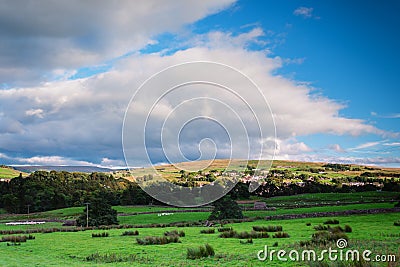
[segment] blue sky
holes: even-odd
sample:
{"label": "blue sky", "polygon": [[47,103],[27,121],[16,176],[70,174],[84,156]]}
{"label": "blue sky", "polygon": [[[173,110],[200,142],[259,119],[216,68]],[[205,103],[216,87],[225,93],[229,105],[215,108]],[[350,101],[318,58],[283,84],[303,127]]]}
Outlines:
{"label": "blue sky", "polygon": [[[81,3],[47,3],[24,5],[6,0],[0,10],[2,36],[0,76],[0,141],[0,164],[86,165],[123,166],[124,162],[121,142],[122,120],[128,101],[136,89],[150,76],[168,66],[195,60],[208,60],[230,65],[244,72],[262,87],[277,120],[277,158],[288,159],[400,166],[400,115],[398,86],[400,82],[399,68],[400,56],[399,17],[400,3],[395,1],[223,1],[217,2],[144,1],[134,4],[122,1],[118,7],[105,1]],[[197,138],[193,137],[184,144],[187,148]],[[157,154],[155,161],[166,158]],[[144,162],[138,157],[136,161],[139,166]],[[190,158],[198,152],[195,146]],[[26,16],[12,16],[18,12]]]}

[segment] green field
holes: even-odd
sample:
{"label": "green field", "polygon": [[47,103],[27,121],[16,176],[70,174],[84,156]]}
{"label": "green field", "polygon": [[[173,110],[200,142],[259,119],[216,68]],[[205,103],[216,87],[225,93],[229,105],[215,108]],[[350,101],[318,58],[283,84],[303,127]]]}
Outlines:
{"label": "green field", "polygon": [[[262,218],[255,221],[229,224],[224,227],[232,227],[236,232],[251,231],[253,226],[279,225],[283,227],[283,231],[289,234],[289,238],[273,238],[271,232],[269,238],[253,239],[253,243],[242,244],[238,238],[220,238],[218,230],[212,234],[200,234],[200,230],[209,228],[203,226],[179,227],[159,227],[159,225],[178,222],[197,223],[206,221],[210,213],[192,208],[178,208],[166,206],[113,206],[118,212],[119,223],[123,225],[131,225],[139,231],[139,236],[121,236],[128,229],[91,230],[72,232],[34,233],[35,239],[17,246],[10,246],[5,242],[0,242],[0,266],[201,266],[309,266],[310,262],[281,262],[275,256],[275,261],[258,261],[257,252],[263,249],[265,245],[274,250],[284,249],[288,251],[295,249],[301,252],[304,248],[299,245],[299,241],[309,241],[316,230],[312,227],[322,224],[329,219],[338,219],[342,228],[350,224],[352,233],[346,233],[349,239],[348,249],[371,250],[373,256],[384,253],[397,256],[397,265],[400,258],[400,226],[395,226],[394,222],[400,220],[400,213],[382,213],[376,214],[280,220],[264,220],[264,216],[283,215],[312,214],[322,212],[337,212],[351,210],[361,210],[393,208],[398,193],[382,192],[347,193],[346,194],[334,193],[308,194],[267,198],[254,198],[248,203],[242,203],[244,217]],[[63,229],[62,222],[53,222],[57,219],[66,220],[74,219],[83,212],[84,207],[73,207],[44,212],[27,214],[4,214],[4,210],[0,212],[0,230]],[[137,244],[136,239],[148,236],[163,236],[164,232],[172,230],[185,231],[185,236],[180,238],[181,243],[172,243],[164,245],[152,245],[144,246]],[[186,258],[187,249],[208,243],[217,253],[213,257],[191,260]],[[26,225],[8,226],[5,222],[28,219],[47,220],[54,221],[39,225]],[[252,201],[266,201],[268,207],[276,207],[276,210],[245,210],[252,206]],[[310,247],[318,252],[330,246],[335,249],[335,243],[330,243],[323,247],[314,245]],[[110,237],[92,238],[92,233],[102,233],[107,231]],[[359,266],[397,266],[374,262],[370,265],[363,263]],[[315,266],[339,266],[331,262],[327,265],[312,265]],[[348,263],[340,266],[355,266]],[[166,212],[172,214],[159,216]],[[215,228],[219,227],[218,222]]]}
{"label": "green field", "polygon": [[[266,245],[271,246],[278,241],[277,249],[287,249],[298,248],[299,240],[308,240],[314,231],[311,226],[323,223],[327,218],[312,218],[310,219],[302,219],[275,221],[267,221],[261,220],[253,222],[246,222],[228,225],[233,227],[237,231],[250,231],[253,226],[281,225],[284,231],[289,233],[290,237],[282,239],[267,238],[263,239],[253,239],[253,244],[240,244],[239,240],[235,238],[222,239],[218,237],[218,233],[212,234],[200,234],[199,231],[205,227],[159,228],[139,228],[139,237],[151,235],[160,237],[166,231],[176,229],[185,231],[186,236],[181,238],[181,243],[162,245],[139,246],[136,242],[136,236],[121,236],[122,230],[108,230],[110,236],[105,238],[92,238],[90,234],[104,231],[88,231],[68,233],[35,234],[36,239],[27,241],[19,246],[8,246],[1,242],[0,266],[266,266],[307,266],[307,263],[286,263],[277,261],[272,262],[262,262],[257,259],[256,253]],[[341,217],[334,217],[340,221],[341,226],[348,224],[353,228],[353,232],[348,234],[349,238],[349,248],[369,249],[375,253],[391,253],[399,256],[398,246],[400,237],[399,232],[400,228],[393,225],[393,221],[400,219],[400,214],[392,213],[388,214],[364,215]],[[194,260],[186,260],[186,248],[195,246],[208,243],[215,249],[216,257]],[[86,257],[94,253],[102,255],[113,253],[119,256],[126,256],[134,254],[136,258],[133,262],[120,262],[106,263],[85,261]],[[310,227],[305,224],[311,223]]]}
{"label": "green field", "polygon": [[[9,179],[17,177],[20,175],[20,172],[15,170],[11,168],[0,167],[0,179]],[[24,174],[22,175],[26,176],[26,174]]]}

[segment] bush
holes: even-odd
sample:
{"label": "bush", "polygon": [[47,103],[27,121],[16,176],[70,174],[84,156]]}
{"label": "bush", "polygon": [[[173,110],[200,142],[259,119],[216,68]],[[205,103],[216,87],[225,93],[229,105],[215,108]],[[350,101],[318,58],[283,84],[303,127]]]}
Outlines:
{"label": "bush", "polygon": [[169,231],[168,233],[168,231],[164,233],[164,236],[176,236],[183,237],[185,236],[185,232],[183,231],[179,231],[179,232],[176,230],[172,230],[174,231]]}
{"label": "bush", "polygon": [[273,237],[274,238],[288,238],[290,237],[288,233],[284,232],[278,232],[274,234]]}
{"label": "bush", "polygon": [[215,229],[211,228],[213,229],[204,229],[199,232],[202,234],[211,234],[215,233]]}
{"label": "bush", "polygon": [[199,259],[205,257],[214,256],[215,254],[215,252],[213,248],[208,244],[203,245],[205,246],[200,246],[196,248],[188,248],[187,251],[187,259]]}
{"label": "bush", "polygon": [[233,219],[243,219],[243,216],[242,211],[240,207],[231,197],[227,196],[224,197],[218,200],[213,203],[214,207],[214,208],[209,217],[208,220],[212,220]]}
{"label": "bush", "polygon": [[180,243],[180,240],[178,235],[173,235],[171,236],[160,236],[162,237],[154,236],[149,236],[142,238],[138,238],[136,239],[138,244],[141,245],[162,245],[170,243]]}
{"label": "bush", "polygon": [[262,232],[278,232],[283,230],[282,226],[253,226],[253,230],[255,231]]}
{"label": "bush", "polygon": [[104,232],[100,233],[92,233],[92,238],[104,237],[108,237],[109,235],[109,233],[107,232]]}
{"label": "bush", "polygon": [[219,229],[218,227],[218,232],[224,232],[231,231],[234,229],[231,227],[220,227]]}
{"label": "bush", "polygon": [[139,235],[139,231],[137,230],[133,231],[126,231],[122,233],[122,236],[135,236]]}
{"label": "bush", "polygon": [[324,224],[339,224],[339,221],[335,219],[330,219],[326,221],[325,220]]}

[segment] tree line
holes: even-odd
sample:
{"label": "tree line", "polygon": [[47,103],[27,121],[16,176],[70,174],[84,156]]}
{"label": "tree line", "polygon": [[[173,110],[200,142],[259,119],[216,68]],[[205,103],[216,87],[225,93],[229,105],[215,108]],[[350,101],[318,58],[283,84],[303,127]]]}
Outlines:
{"label": "tree line", "polygon": [[[153,198],[144,191],[135,183],[122,178],[116,180],[111,174],[99,173],[90,173],[92,174],[49,171],[36,171],[25,178],[19,177],[12,179],[8,182],[0,182],[0,207],[11,213],[27,213],[28,204],[31,212],[37,212],[75,206],[82,206],[86,202],[92,202],[100,199],[110,205],[135,205],[162,204]],[[363,186],[349,186],[345,185],[341,186],[323,184],[312,181],[307,181],[301,186],[294,184],[287,185],[277,184],[272,180],[263,184],[254,192],[250,194],[248,191],[248,184],[243,183],[239,183],[228,193],[232,199],[247,199],[252,194],[265,197],[292,195],[306,193],[314,193],[337,192],[346,193],[351,192],[374,191],[380,189],[387,191],[400,192],[400,184],[393,181],[384,181],[383,188],[379,188],[371,184],[366,184]]]}

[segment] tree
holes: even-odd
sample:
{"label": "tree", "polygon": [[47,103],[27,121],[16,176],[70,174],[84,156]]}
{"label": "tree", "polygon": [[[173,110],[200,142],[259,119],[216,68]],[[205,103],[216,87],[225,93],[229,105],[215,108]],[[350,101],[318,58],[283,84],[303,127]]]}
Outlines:
{"label": "tree", "polygon": [[[106,202],[102,199],[98,198],[95,198],[90,201],[88,216],[89,215],[88,225],[91,226],[110,225],[114,225],[118,224],[117,215],[117,211],[113,209],[111,205]],[[86,226],[87,214],[86,207],[83,212],[77,220],[77,225],[82,226]]]}
{"label": "tree", "polygon": [[211,214],[208,219],[211,220],[232,219],[242,219],[243,215],[241,209],[237,203],[229,196],[226,196],[214,202],[214,208]]}

